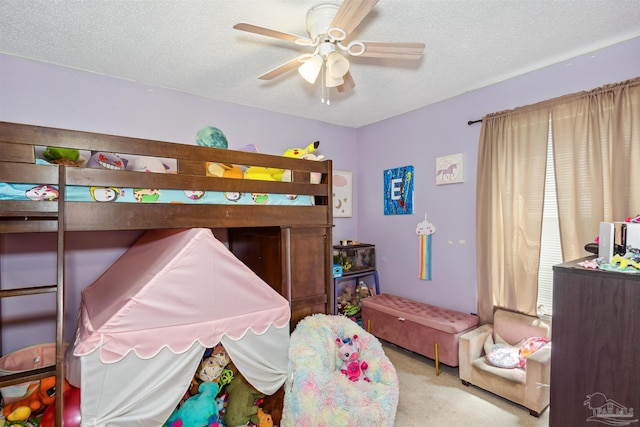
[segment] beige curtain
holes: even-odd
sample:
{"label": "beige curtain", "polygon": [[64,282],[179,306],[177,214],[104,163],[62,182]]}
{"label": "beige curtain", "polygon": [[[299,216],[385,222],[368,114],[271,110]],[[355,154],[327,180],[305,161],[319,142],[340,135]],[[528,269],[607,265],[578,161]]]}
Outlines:
{"label": "beige curtain", "polygon": [[599,222],[623,221],[628,217],[640,214],[640,77],[620,84],[608,85],[592,91],[561,98],[551,108],[558,207],[563,257],[567,261],[589,255],[583,249],[585,244],[593,242],[598,233]]}
{"label": "beige curtain", "polygon": [[526,313],[535,313],[537,294],[537,277],[539,258],[549,121],[549,109],[523,107],[515,110],[483,117],[478,158],[477,199],[476,207],[478,299],[478,313],[481,323],[491,322],[495,305]]}
{"label": "beige curtain", "polygon": [[600,221],[622,221],[627,217],[640,214],[640,77],[631,80],[509,111],[483,117],[478,158],[477,197],[476,207],[478,299],[478,314],[482,323],[492,322],[494,307],[501,307],[536,315],[537,285],[549,120],[552,126],[558,207],[563,256],[566,261],[585,256],[584,245],[594,241]]}

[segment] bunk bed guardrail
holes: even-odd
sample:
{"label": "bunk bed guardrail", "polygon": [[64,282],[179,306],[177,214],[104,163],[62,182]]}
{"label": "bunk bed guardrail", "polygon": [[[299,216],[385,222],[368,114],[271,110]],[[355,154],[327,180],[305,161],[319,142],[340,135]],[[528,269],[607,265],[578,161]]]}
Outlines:
{"label": "bunk bed guardrail", "polygon": [[[250,204],[154,203],[92,203],[66,200],[67,212],[64,227],[67,231],[114,230],[163,228],[279,226],[325,225],[333,223],[331,200],[331,160],[315,161],[289,158],[280,156],[149,140],[4,122],[0,122],[0,183],[46,184],[54,186],[58,184],[58,168],[62,168],[69,194],[74,186],[181,190],[196,189],[207,192],[231,192],[248,194],[303,195],[313,200],[309,206],[294,206]],[[80,150],[101,151],[137,156],[174,159],[177,165],[175,173],[147,173],[37,164],[36,148],[43,146],[73,148]],[[51,220],[58,210],[58,201],[2,200],[0,232],[35,232],[56,230],[56,220]],[[292,182],[268,181],[211,177],[206,174],[208,162],[292,170]],[[312,174],[321,174],[320,184],[310,183]],[[24,221],[25,217],[37,221]]]}

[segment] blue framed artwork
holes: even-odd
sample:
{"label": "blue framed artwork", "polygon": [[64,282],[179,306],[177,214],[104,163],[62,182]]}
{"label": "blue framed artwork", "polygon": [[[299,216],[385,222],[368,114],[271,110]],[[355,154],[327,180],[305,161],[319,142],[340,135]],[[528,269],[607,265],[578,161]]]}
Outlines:
{"label": "blue framed artwork", "polygon": [[413,214],[413,193],[414,171],[413,166],[405,166],[393,169],[388,169],[384,171],[384,215],[392,215]]}

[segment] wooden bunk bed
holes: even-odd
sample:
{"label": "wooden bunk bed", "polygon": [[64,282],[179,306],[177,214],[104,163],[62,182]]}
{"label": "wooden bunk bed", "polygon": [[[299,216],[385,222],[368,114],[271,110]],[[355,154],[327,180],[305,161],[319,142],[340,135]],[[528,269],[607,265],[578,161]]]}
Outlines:
{"label": "wooden bunk bed", "polygon": [[[4,122],[0,122],[0,183],[46,184],[58,189],[58,200],[41,201],[23,200],[0,200],[0,233],[57,232],[57,284],[11,289],[0,289],[0,298],[56,292],[56,365],[0,377],[0,388],[55,375],[59,385],[64,379],[64,334],[65,233],[75,231],[139,230],[167,228],[227,228],[229,249],[290,302],[292,312],[291,327],[304,317],[313,313],[331,313],[334,295],[331,284],[332,252],[331,161],[310,161],[256,153],[196,146]],[[305,195],[313,202],[308,206],[177,203],[105,203],[86,201],[72,201],[65,196],[75,187],[143,188],[177,190],[198,189],[204,192],[231,192],[256,194]],[[98,151],[175,160],[176,171],[169,174],[106,170],[45,164],[37,161],[37,146],[73,148],[93,152]],[[291,170],[292,182],[282,182],[211,177],[206,172],[208,163],[258,166]],[[56,425],[63,425],[63,399],[56,399]],[[322,177],[318,184],[311,184],[313,173]]]}

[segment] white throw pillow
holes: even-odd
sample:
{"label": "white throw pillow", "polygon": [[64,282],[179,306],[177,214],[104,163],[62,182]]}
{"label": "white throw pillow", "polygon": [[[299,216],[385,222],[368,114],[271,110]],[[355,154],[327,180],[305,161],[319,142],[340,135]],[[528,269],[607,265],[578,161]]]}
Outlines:
{"label": "white throw pillow", "polygon": [[492,350],[487,354],[486,359],[491,365],[502,368],[515,368],[520,366],[519,349],[518,347],[514,347],[504,344],[495,344]]}

